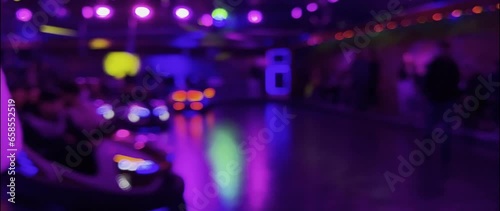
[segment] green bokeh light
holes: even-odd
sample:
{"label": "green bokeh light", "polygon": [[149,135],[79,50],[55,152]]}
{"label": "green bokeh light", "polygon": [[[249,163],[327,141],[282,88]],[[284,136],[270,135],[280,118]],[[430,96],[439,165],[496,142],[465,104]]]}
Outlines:
{"label": "green bokeh light", "polygon": [[212,18],[215,20],[221,21],[227,19],[228,15],[228,13],[225,9],[221,8],[215,8],[217,9],[213,10],[212,14]]}

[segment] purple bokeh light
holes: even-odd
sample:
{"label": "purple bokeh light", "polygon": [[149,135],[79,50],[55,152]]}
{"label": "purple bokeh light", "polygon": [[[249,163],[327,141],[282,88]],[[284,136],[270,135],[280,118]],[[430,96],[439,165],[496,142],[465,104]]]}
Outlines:
{"label": "purple bokeh light", "polygon": [[291,12],[291,16],[295,19],[300,19],[298,18],[302,17],[302,9],[300,7],[297,7],[293,8]]}
{"label": "purple bokeh light", "polygon": [[211,15],[209,14],[204,14],[204,16],[203,14],[199,20],[199,24],[206,27],[209,27],[213,25],[213,19]]}
{"label": "purple bokeh light", "polygon": [[339,1],[340,0],[328,0],[328,2],[333,3],[335,3]]}
{"label": "purple bokeh light", "polygon": [[253,10],[248,13],[248,21],[251,23],[255,23],[253,24],[260,23],[262,21],[263,17],[262,18],[262,14],[261,12],[256,10]]}
{"label": "purple bokeh light", "polygon": [[93,11],[92,7],[86,6],[82,8],[82,15],[85,19],[89,19],[93,17],[94,13],[94,9]]}
{"label": "purple bokeh light", "polygon": [[183,6],[181,6],[177,7],[174,11],[175,15],[178,19],[188,19],[190,17],[191,13],[189,9],[187,7]]}
{"label": "purple bokeh light", "polygon": [[96,6],[95,9],[95,13],[98,18],[105,19],[110,18],[112,14],[111,8],[108,6],[100,5],[102,6]]}
{"label": "purple bokeh light", "polygon": [[317,3],[312,2],[314,3],[309,3],[306,8],[309,12],[315,12],[318,8],[318,7]]}
{"label": "purple bokeh light", "polygon": [[32,12],[28,9],[24,8],[20,8],[22,9],[17,10],[16,15],[17,19],[20,21],[26,22],[30,21],[32,17]]}
{"label": "purple bokeh light", "polygon": [[139,18],[144,19],[150,17],[151,13],[151,9],[149,7],[145,6],[138,6],[134,7],[134,14]]}

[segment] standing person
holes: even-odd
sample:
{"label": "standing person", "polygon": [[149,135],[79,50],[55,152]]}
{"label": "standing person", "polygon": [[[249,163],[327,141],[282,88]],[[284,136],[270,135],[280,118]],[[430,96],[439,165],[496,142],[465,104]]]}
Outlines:
{"label": "standing person", "polygon": [[380,67],[376,53],[373,49],[371,52],[370,50],[369,73],[369,79],[368,89],[369,105],[374,106],[378,105],[378,91],[377,93],[378,87]]}
{"label": "standing person", "polygon": [[[450,48],[449,44],[445,42],[441,42],[439,46],[440,50],[439,55],[433,59],[427,67],[427,72],[424,77],[423,92],[428,101],[430,106],[430,110],[428,114],[427,127],[427,136],[441,123],[443,123],[443,115],[448,109],[453,108],[453,104],[457,101],[460,95],[459,83],[460,79],[460,75],[458,66],[451,56]],[[448,138],[441,144],[441,162],[446,178],[448,172],[451,159],[451,148],[452,144],[451,135],[451,125],[445,124],[443,129]]]}
{"label": "standing person", "polygon": [[366,50],[357,55],[357,57],[351,66],[352,84],[352,88],[354,92],[354,105],[356,109],[362,110],[366,110],[369,105],[369,89],[370,85],[369,81],[370,75],[370,69],[371,65],[369,59],[367,51]]}

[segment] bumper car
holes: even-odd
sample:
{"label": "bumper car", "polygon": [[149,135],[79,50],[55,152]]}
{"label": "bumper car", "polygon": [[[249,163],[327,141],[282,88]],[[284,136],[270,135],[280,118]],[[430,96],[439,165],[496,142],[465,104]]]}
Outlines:
{"label": "bumper car", "polygon": [[192,89],[188,90],[179,90],[175,91],[170,95],[168,100],[170,108],[175,112],[179,113],[185,111],[191,111],[202,112],[207,111],[210,106],[211,106],[212,100],[215,96],[215,89],[211,88],[207,88],[203,90],[196,90]]}
{"label": "bumper car", "polygon": [[166,105],[164,100],[151,100],[148,104],[140,103],[130,103],[126,105],[119,105],[114,107],[110,104],[102,101],[96,101],[97,108],[96,113],[119,128],[126,129],[132,131],[137,131],[146,130],[152,132],[159,132],[168,129],[169,125],[170,113],[168,108]]}
{"label": "bumper car", "polygon": [[6,173],[2,176],[2,187],[8,189],[1,192],[8,195],[1,198],[8,198],[15,197],[15,203],[12,210],[138,210],[152,210],[160,208],[168,208],[168,210],[185,210],[183,197],[184,185],[181,178],[171,173],[171,165],[166,159],[166,155],[156,151],[151,147],[145,147],[141,150],[134,149],[129,143],[124,143],[108,140],[104,140],[95,147],[88,150],[95,150],[92,154],[97,161],[97,171],[93,174],[82,173],[67,166],[73,165],[86,156],[90,156],[90,152],[83,150],[68,152],[65,165],[46,159],[26,146],[22,153],[18,153],[16,160],[16,170],[15,181],[9,180],[11,176]]}

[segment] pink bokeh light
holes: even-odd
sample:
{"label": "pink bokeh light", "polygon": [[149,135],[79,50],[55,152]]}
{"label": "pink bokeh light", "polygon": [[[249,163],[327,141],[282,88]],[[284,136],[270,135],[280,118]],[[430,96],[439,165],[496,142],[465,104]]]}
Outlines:
{"label": "pink bokeh light", "polygon": [[262,14],[261,12],[256,10],[253,10],[248,13],[248,21],[251,23],[255,23],[253,24],[260,23],[262,21],[263,17],[262,18]]}
{"label": "pink bokeh light", "polygon": [[92,7],[86,6],[82,8],[82,15],[85,19],[89,19],[93,17],[94,13],[94,9],[93,11]]}
{"label": "pink bokeh light", "polygon": [[209,14],[204,14],[204,16],[203,14],[199,20],[199,24],[206,27],[209,27],[213,25],[213,19],[211,15]]}
{"label": "pink bokeh light", "polygon": [[298,18],[302,17],[302,9],[299,7],[295,7],[293,10],[292,8],[291,15],[294,19],[300,19]]}
{"label": "pink bokeh light", "polygon": [[309,3],[306,8],[309,12],[315,12],[318,8],[318,7],[317,3],[312,2],[314,3]]}
{"label": "pink bokeh light", "polygon": [[24,8],[20,8],[22,9],[17,10],[16,15],[17,19],[21,21],[26,22],[30,21],[32,18],[32,12],[28,9]]}

